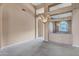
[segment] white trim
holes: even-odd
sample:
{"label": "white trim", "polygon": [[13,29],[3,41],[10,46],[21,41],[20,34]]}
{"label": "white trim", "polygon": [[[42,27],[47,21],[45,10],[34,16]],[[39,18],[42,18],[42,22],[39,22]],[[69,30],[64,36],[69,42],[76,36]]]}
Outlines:
{"label": "white trim", "polygon": [[79,45],[71,45],[74,47],[79,47]]}
{"label": "white trim", "polygon": [[33,39],[29,40],[27,40],[16,43],[12,44],[9,45],[1,48],[1,50],[14,46],[24,43],[30,42],[31,40],[35,40]]}

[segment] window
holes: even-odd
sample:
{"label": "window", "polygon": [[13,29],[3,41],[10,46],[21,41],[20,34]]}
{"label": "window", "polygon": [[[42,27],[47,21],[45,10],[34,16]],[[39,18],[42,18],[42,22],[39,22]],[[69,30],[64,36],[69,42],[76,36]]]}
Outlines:
{"label": "window", "polygon": [[54,27],[54,33],[70,33],[71,31],[71,20],[64,20],[62,21],[57,21],[53,24],[56,24],[54,25],[55,29]]}
{"label": "window", "polygon": [[53,27],[52,25],[53,29],[52,32],[55,33],[71,33],[71,20],[72,12],[66,12],[68,13],[59,14],[51,16],[51,18],[53,22],[52,21],[53,25]]}
{"label": "window", "polygon": [[61,21],[59,25],[59,31],[62,32],[68,32],[68,23],[65,21]]}
{"label": "window", "polygon": [[71,26],[72,28],[71,24],[71,20],[65,20],[61,21],[49,22],[49,33],[71,33]]}
{"label": "window", "polygon": [[53,23],[51,22],[50,21],[48,26],[49,28],[49,32],[53,32]]}
{"label": "window", "polygon": [[68,12],[66,13],[60,14],[58,15],[54,15],[50,17],[53,19],[63,18],[67,17],[72,16],[72,12]]}
{"label": "window", "polygon": [[44,13],[44,8],[41,8],[39,9],[36,10],[36,15]]}
{"label": "window", "polygon": [[73,4],[69,3],[63,3],[53,6],[49,7],[49,12],[59,9],[65,7],[71,6]]}

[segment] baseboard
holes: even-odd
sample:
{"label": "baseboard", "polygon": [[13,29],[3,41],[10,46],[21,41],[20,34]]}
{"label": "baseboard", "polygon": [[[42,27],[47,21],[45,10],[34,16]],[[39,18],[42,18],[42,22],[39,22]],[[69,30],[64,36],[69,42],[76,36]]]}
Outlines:
{"label": "baseboard", "polygon": [[27,40],[16,43],[12,44],[2,47],[1,46],[1,50],[14,46],[24,43],[29,42],[32,40],[35,40],[33,39],[29,40]]}
{"label": "baseboard", "polygon": [[79,47],[79,45],[71,45],[74,47]]}
{"label": "baseboard", "polygon": [[63,43],[51,41],[49,41],[47,42],[52,43],[58,45],[65,46],[69,46],[69,47],[73,45],[71,44]]}

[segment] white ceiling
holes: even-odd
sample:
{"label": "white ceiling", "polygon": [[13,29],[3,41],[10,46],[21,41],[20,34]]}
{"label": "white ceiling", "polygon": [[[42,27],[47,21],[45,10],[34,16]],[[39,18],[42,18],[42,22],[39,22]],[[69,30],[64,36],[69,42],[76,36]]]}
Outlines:
{"label": "white ceiling", "polygon": [[43,3],[32,3],[32,5],[37,6]]}

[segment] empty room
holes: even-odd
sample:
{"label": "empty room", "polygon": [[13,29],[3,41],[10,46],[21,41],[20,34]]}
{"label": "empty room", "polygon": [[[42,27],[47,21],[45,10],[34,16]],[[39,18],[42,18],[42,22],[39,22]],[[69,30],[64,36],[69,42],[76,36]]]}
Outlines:
{"label": "empty room", "polygon": [[79,29],[78,24],[79,26],[79,3],[0,3],[0,56],[79,56]]}

